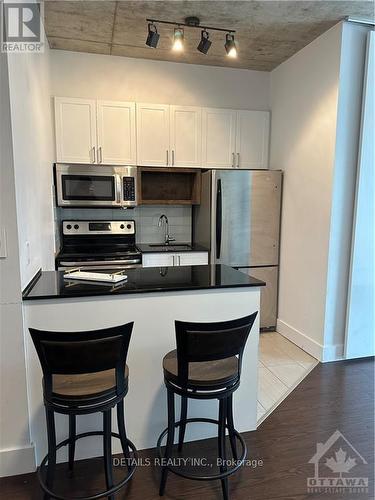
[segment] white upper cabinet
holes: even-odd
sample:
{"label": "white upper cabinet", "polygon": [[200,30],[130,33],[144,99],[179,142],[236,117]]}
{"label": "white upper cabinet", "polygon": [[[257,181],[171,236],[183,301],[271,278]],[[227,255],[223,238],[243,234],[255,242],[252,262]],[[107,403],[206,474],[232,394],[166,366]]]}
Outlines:
{"label": "white upper cabinet", "polygon": [[135,109],[135,103],[129,102],[103,101],[97,101],[97,163],[116,165],[136,165],[136,142]]}
{"label": "white upper cabinet", "polygon": [[57,162],[76,163],[96,163],[96,100],[73,98],[55,98],[56,147]]}
{"label": "white upper cabinet", "polygon": [[266,111],[252,111],[141,103],[73,98],[65,98],[55,97],[56,149],[57,162],[67,163],[152,166],[165,167],[231,168],[268,169],[270,113]]}
{"label": "white upper cabinet", "polygon": [[169,166],[171,161],[169,147],[170,143],[169,130],[169,124],[170,120],[169,111],[170,105],[146,104],[136,104],[137,133],[137,165],[142,166]]}
{"label": "white upper cabinet", "polygon": [[170,166],[183,167],[200,167],[202,164],[202,115],[201,108],[188,106],[170,106]]}
{"label": "white upper cabinet", "polygon": [[237,111],[237,118],[236,143],[236,168],[263,169],[268,169],[269,134],[270,113],[266,111]]}
{"label": "white upper cabinet", "polygon": [[229,109],[203,108],[202,113],[202,166],[210,168],[230,168],[234,167],[235,161],[236,127],[236,120],[237,112]]}

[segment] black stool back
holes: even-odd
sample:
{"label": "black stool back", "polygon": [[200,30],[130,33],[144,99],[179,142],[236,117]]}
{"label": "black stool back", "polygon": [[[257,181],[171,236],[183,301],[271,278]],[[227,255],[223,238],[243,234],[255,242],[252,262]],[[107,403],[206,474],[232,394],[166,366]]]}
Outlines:
{"label": "black stool back", "polygon": [[118,396],[124,393],[126,388],[124,384],[125,378],[125,369],[128,350],[133,326],[133,322],[127,324],[105,329],[93,331],[67,332],[57,332],[43,331],[30,328],[30,333],[40,361],[44,378],[44,395],[47,400],[52,401],[53,385],[53,374],[59,374],[72,375],[94,373],[111,369],[115,369],[116,385],[116,392]]}
{"label": "black stool back", "polygon": [[210,323],[198,323],[175,321],[178,368],[178,383],[182,388],[186,388],[188,384],[189,364],[192,362],[202,362],[219,360],[229,358],[234,356],[238,356],[238,369],[237,378],[240,378],[242,362],[242,357],[248,336],[255,320],[257,313],[256,311],[253,315],[230,321]]}

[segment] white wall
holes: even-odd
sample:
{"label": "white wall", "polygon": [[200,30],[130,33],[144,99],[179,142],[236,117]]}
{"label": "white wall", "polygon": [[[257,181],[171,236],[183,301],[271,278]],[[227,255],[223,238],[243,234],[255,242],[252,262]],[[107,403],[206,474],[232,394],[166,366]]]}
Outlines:
{"label": "white wall", "polygon": [[0,53],[0,207],[0,228],[1,248],[6,244],[6,257],[0,258],[0,393],[1,397],[0,416],[0,476],[34,471],[35,460],[34,452],[30,444],[30,439],[26,385],[25,361],[23,337],[22,307],[21,296],[21,281],[19,267],[19,256],[15,189],[9,97],[8,66],[6,54]]}
{"label": "white wall", "polygon": [[1,54],[1,226],[6,228],[7,235],[8,257],[0,260],[1,294],[1,370],[0,475],[9,475],[35,471],[34,449],[30,442],[28,404],[27,397],[21,292],[41,266],[45,269],[54,269],[54,244],[52,198],[52,167],[54,159],[53,136],[49,79],[49,49],[46,43],[44,53]]}
{"label": "white wall", "polygon": [[277,68],[271,74],[271,103],[272,115],[270,168],[284,170],[284,178],[281,232],[278,331],[289,335],[299,336],[304,346],[318,357],[323,341],[329,234],[333,171],[334,163],[339,71],[341,43],[341,24],[331,29]]}
{"label": "white wall", "polygon": [[366,80],[363,99],[360,150],[357,177],[355,210],[352,245],[352,253],[348,302],[346,337],[346,358],[375,356],[375,253],[375,143],[374,138],[375,118],[375,32],[373,31],[368,34],[368,40]]}
{"label": "white wall", "polygon": [[21,282],[22,288],[26,286],[39,268],[54,269],[54,246],[52,190],[52,168],[54,160],[53,132],[49,77],[49,68],[50,50],[45,43],[45,53],[9,54],[10,100],[13,144],[14,166],[16,181],[16,192],[21,272]]}
{"label": "white wall", "polygon": [[345,323],[356,171],[366,35],[368,28],[350,23],[340,23],[329,30],[271,73],[271,104],[272,114],[271,151],[271,168],[284,169],[284,183],[281,234],[278,330],[319,359],[329,361],[343,356]]}
{"label": "white wall", "polygon": [[269,93],[270,74],[265,72],[194,65],[90,54],[53,50],[51,54],[51,86],[53,95],[62,96],[95,98],[144,102],[165,103],[262,110],[270,110]]}
{"label": "white wall", "polygon": [[342,46],[341,50],[335,155],[333,178],[329,244],[326,305],[325,309],[324,342],[327,353],[331,348],[333,358],[343,355],[350,260],[355,191],[356,182],[362,101],[367,35],[370,27],[351,23],[342,23]]}

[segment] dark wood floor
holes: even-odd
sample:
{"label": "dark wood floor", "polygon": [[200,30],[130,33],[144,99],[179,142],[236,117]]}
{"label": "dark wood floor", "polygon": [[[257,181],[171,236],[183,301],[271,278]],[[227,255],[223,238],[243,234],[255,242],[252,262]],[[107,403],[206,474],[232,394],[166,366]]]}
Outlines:
{"label": "dark wood floor", "polygon": [[[373,498],[374,464],[374,360],[367,360],[330,363],[317,366],[308,376],[258,429],[245,435],[251,460],[263,460],[263,465],[255,468],[243,467],[239,473],[230,479],[231,500],[288,500],[345,498],[349,500]],[[307,492],[306,480],[313,475],[314,465],[307,463],[316,451],[316,442],[324,443],[336,430],[340,431],[369,464],[358,467],[359,477],[369,477],[369,493],[348,493],[341,495],[330,492],[312,494]],[[84,495],[104,486],[101,460],[78,461],[73,481],[67,479],[66,467],[60,466],[58,482],[61,492],[74,485],[74,494]],[[170,474],[168,480],[165,498],[176,500],[190,499],[221,500],[221,491],[219,482],[207,482],[189,481]],[[115,499],[150,500],[158,498],[159,470],[154,467],[139,467],[129,485],[117,495]],[[2,479],[0,483],[1,500],[34,500],[42,498],[35,473]],[[197,456],[213,456],[216,444],[214,440],[208,440],[186,446],[185,453]],[[141,457],[154,457],[153,450],[142,451]],[[115,474],[122,473],[119,468]]]}

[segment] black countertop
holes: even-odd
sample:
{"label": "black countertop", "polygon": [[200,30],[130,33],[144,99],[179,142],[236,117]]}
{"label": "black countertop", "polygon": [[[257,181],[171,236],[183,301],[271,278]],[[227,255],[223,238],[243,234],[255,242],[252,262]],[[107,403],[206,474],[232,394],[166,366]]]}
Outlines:
{"label": "black countertop", "polygon": [[[169,246],[164,246],[163,243],[157,244],[152,243],[150,244],[137,244],[137,246],[142,253],[153,253],[166,252],[174,253],[197,252],[208,252],[208,249],[202,246],[196,244],[184,243],[180,243],[170,242]],[[189,248],[183,248],[187,246]]]}
{"label": "black countertop", "polygon": [[205,290],[214,289],[265,286],[264,282],[225,265],[204,265],[202,266],[190,266],[155,268],[146,268],[130,269],[126,271],[128,277],[127,281],[117,285],[111,285],[77,281],[64,279],[64,272],[54,271],[42,271],[26,288],[23,295],[23,300],[57,299],[78,297],[101,296],[157,292]]}

